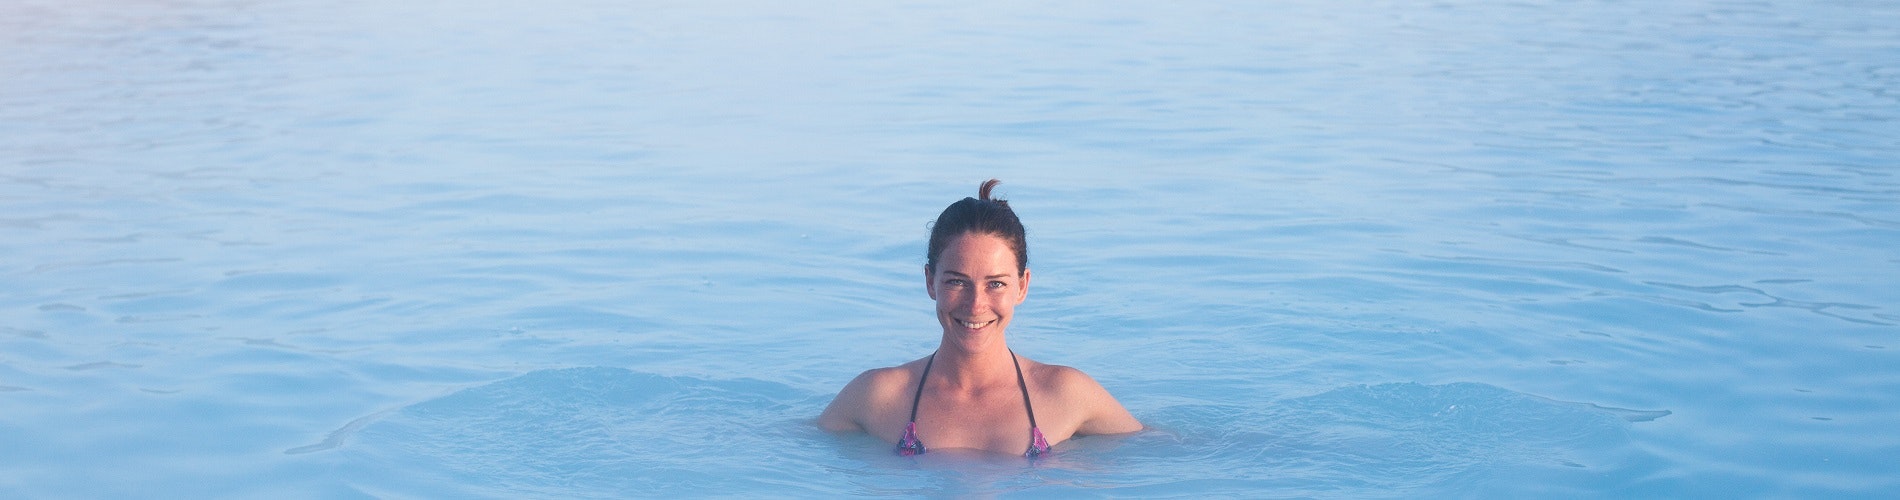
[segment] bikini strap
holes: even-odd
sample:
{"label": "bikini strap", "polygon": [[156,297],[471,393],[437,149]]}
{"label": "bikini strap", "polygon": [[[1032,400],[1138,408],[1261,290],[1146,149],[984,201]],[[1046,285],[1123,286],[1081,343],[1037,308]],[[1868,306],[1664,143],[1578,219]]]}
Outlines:
{"label": "bikini strap", "polygon": [[[934,363],[935,351],[927,361],[927,362],[922,374],[919,379],[918,385],[913,400],[913,404],[910,414],[909,421],[913,423],[916,421],[917,410],[921,400],[921,396],[924,390],[924,385],[931,367]],[[1019,372],[1019,382],[1020,380],[1020,369]],[[1033,423],[1033,413],[1032,415],[1032,425]]]}
{"label": "bikini strap", "polygon": [[1025,380],[1021,370],[1019,361],[1017,361],[1017,356],[1010,350],[1012,361],[1018,376],[1019,387],[1021,390],[1032,429],[1033,430],[1038,427],[1034,416],[1033,407],[1030,402],[1030,398],[1027,389]]}
{"label": "bikini strap", "polygon": [[1021,371],[1020,364],[1012,349],[1010,353],[1017,372],[1019,385],[1023,395],[1025,406],[1031,425],[1031,441],[1028,448],[1024,454],[1026,458],[1034,459],[1049,451],[1050,447],[1035,421],[1033,409],[1027,389],[1025,379]]}

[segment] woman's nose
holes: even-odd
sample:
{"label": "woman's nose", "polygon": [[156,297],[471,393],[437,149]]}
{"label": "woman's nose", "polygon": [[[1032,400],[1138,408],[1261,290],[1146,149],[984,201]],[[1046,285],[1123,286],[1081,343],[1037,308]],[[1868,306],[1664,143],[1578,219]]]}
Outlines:
{"label": "woman's nose", "polygon": [[979,294],[970,293],[959,295],[957,306],[965,312],[974,313],[980,312],[984,303],[980,299]]}

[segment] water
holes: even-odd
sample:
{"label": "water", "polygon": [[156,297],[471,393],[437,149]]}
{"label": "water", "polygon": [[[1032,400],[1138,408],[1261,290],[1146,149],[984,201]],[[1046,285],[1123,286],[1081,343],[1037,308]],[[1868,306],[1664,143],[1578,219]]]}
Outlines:
{"label": "water", "polygon": [[[1037,2],[848,2],[818,7],[757,2],[557,2],[550,4],[283,1],[71,2],[16,0],[0,4],[0,353],[0,497],[603,497],[701,495],[1531,496],[1900,496],[1900,252],[1900,65],[1900,8],[1885,2]],[[946,453],[902,459],[867,437],[825,435],[808,423],[853,374],[923,356],[936,336],[919,275],[927,220],[990,176],[1026,219],[1036,280],[1009,337],[1018,353],[1087,370],[1152,429],[1129,437],[1075,439],[1041,462]]]}

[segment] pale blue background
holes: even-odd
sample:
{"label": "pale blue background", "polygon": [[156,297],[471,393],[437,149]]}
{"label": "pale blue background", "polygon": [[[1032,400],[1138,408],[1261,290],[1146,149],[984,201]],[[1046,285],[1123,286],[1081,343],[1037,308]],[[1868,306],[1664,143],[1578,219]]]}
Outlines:
{"label": "pale blue background", "polygon": [[[1900,125],[1900,8],[1890,2],[654,2],[9,1],[0,13],[0,497],[317,497],[1052,494],[1134,496],[1900,496]],[[807,423],[857,371],[925,356],[936,338],[920,276],[926,222],[991,176],[1027,222],[1036,281],[1009,337],[1018,353],[1091,372],[1153,429],[1130,437],[1073,440],[1041,463],[932,454],[919,461],[890,456],[887,444],[815,432]]]}

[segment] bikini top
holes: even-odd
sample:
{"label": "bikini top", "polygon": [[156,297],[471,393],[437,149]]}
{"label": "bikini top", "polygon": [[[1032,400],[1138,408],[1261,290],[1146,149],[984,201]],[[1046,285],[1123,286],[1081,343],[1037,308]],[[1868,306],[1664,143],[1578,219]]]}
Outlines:
{"label": "bikini top", "polygon": [[[898,455],[909,456],[925,453],[926,448],[916,434],[916,416],[925,382],[934,360],[934,351],[927,363],[922,375],[919,379],[917,391],[914,396],[909,421],[895,450]],[[1028,449],[1023,455],[1028,458],[1035,458],[1050,451],[1050,447],[1036,424],[1025,381],[1013,350],[1010,351],[1031,426],[1030,430],[1031,438]]]}

